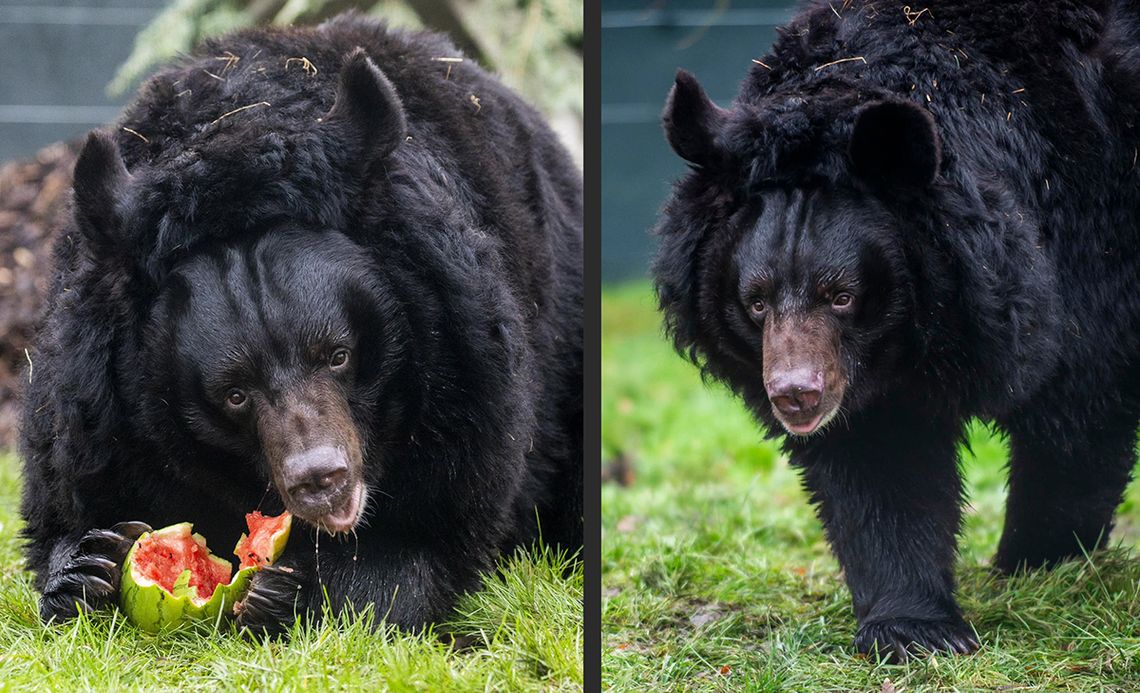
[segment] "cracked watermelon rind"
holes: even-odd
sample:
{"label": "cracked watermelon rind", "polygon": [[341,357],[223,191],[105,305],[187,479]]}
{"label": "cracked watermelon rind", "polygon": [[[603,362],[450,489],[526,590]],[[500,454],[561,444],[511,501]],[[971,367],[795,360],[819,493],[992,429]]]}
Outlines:
{"label": "cracked watermelon rind", "polygon": [[[252,541],[244,534],[234,552],[245,549],[246,556],[237,555],[243,564],[254,563],[240,568],[227,583],[217,583],[210,598],[199,597],[196,588],[191,586],[192,572],[188,567],[181,572],[169,591],[157,582],[136,571],[134,565],[136,553],[148,538],[167,538],[179,541],[193,540],[205,553],[207,558],[218,570],[224,565],[227,572],[233,569],[231,563],[223,558],[210,554],[203,536],[191,533],[192,523],[181,523],[143,534],[132,547],[124,563],[120,593],[120,603],[129,620],[141,629],[151,632],[171,630],[192,622],[206,620],[216,622],[222,617],[232,616],[235,603],[243,598],[248,591],[253,574],[279,557],[287,543],[292,517],[287,513],[277,518],[264,518],[257,512],[247,515],[251,535],[255,534],[254,523],[268,524],[272,528],[267,540],[259,535]],[[249,549],[253,544],[268,549],[266,555],[250,558]]]}

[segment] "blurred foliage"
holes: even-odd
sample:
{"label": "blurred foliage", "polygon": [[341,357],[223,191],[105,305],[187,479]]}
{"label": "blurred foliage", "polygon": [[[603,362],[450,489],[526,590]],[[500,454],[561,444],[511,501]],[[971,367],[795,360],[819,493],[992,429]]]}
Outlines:
{"label": "blurred foliage", "polygon": [[124,93],[157,66],[186,51],[205,38],[250,25],[314,24],[340,12],[353,8],[387,19],[391,24],[412,28],[431,28],[448,33],[462,50],[494,72],[551,117],[571,116],[580,123],[583,114],[582,61],[583,12],[581,0],[175,0],[137,35],[134,50],[107,88],[114,94]]}

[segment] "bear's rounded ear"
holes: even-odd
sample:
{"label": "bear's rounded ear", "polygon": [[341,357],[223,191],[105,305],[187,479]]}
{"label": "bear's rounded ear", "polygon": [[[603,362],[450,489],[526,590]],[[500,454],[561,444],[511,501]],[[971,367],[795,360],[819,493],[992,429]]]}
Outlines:
{"label": "bear's rounded ear", "polygon": [[855,175],[872,184],[911,187],[924,187],[930,185],[937,176],[941,160],[941,145],[934,118],[927,110],[912,102],[900,100],[884,100],[870,103],[861,109],[857,116],[849,146],[849,154]]}
{"label": "bear's rounded ear", "polygon": [[403,105],[390,81],[367,55],[363,48],[357,47],[346,58],[340,73],[339,84],[334,104],[323,120],[327,122],[344,125],[375,158],[383,157],[389,154],[405,139],[407,129]]}
{"label": "bear's rounded ear", "polygon": [[113,246],[119,223],[116,209],[120,194],[130,177],[116,143],[109,134],[97,130],[91,132],[75,164],[73,182],[74,203],[73,212],[77,227],[98,249]]}
{"label": "bear's rounded ear", "polygon": [[693,75],[680,68],[676,74],[675,83],[668,96],[662,116],[662,120],[667,140],[676,153],[688,162],[701,166],[707,166],[719,160],[721,156],[715,140],[727,121],[728,111],[717,106],[709,97]]}

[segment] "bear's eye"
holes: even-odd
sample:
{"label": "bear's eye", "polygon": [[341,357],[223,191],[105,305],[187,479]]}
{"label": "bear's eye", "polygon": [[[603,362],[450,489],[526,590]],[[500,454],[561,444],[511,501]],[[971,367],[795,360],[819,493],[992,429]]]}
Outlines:
{"label": "bear's eye", "polygon": [[238,408],[244,405],[247,400],[247,395],[241,390],[237,388],[232,388],[227,392],[226,401],[229,406],[234,408]]}
{"label": "bear's eye", "polygon": [[760,317],[767,311],[767,305],[763,299],[755,299],[749,306],[749,311],[753,317]]}
{"label": "bear's eye", "polygon": [[832,308],[840,310],[849,309],[852,305],[854,301],[854,295],[849,292],[837,292],[832,298]]}
{"label": "bear's eye", "polygon": [[329,366],[333,369],[339,369],[347,365],[349,358],[349,350],[342,348],[336,350],[331,356],[329,360]]}

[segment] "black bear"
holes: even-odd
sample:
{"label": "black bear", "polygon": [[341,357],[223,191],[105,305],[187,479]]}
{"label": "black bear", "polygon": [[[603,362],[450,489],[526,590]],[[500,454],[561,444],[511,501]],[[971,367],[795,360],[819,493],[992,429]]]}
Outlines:
{"label": "black bear", "polygon": [[402,32],[354,14],[314,28],[249,30],[209,42],[147,82],[112,134],[92,133],[75,167],[73,220],[57,242],[48,310],[31,356],[24,425],[26,552],[47,620],[114,603],[126,548],[145,527],[189,521],[218,547],[237,541],[247,510],[291,511],[308,530],[295,532],[278,567],[261,571],[239,615],[240,626],[272,633],[325,606],[373,607],[390,622],[412,630],[446,616],[459,593],[475,588],[503,550],[541,540],[574,552],[582,542],[582,221],[580,173],[537,112],[436,34]]}
{"label": "black bear", "polygon": [[1140,399],[1140,7],[1121,1],[1024,0],[1020,2],[950,1],[908,6],[857,1],[813,3],[784,28],[770,53],[756,60],[730,109],[714,105],[691,75],[679,71],[663,115],[668,142],[693,170],[677,183],[655,231],[661,243],[652,268],[661,309],[674,344],[710,376],[728,383],[772,436],[785,431],[784,449],[801,474],[850,589],[858,624],[857,649],[899,659],[919,651],[971,652],[979,643],[955,601],[953,567],[963,499],[956,447],[970,416],[989,421],[1008,434],[1011,448],[1007,517],[993,566],[1002,571],[1051,564],[1104,544],[1133,466]]}

